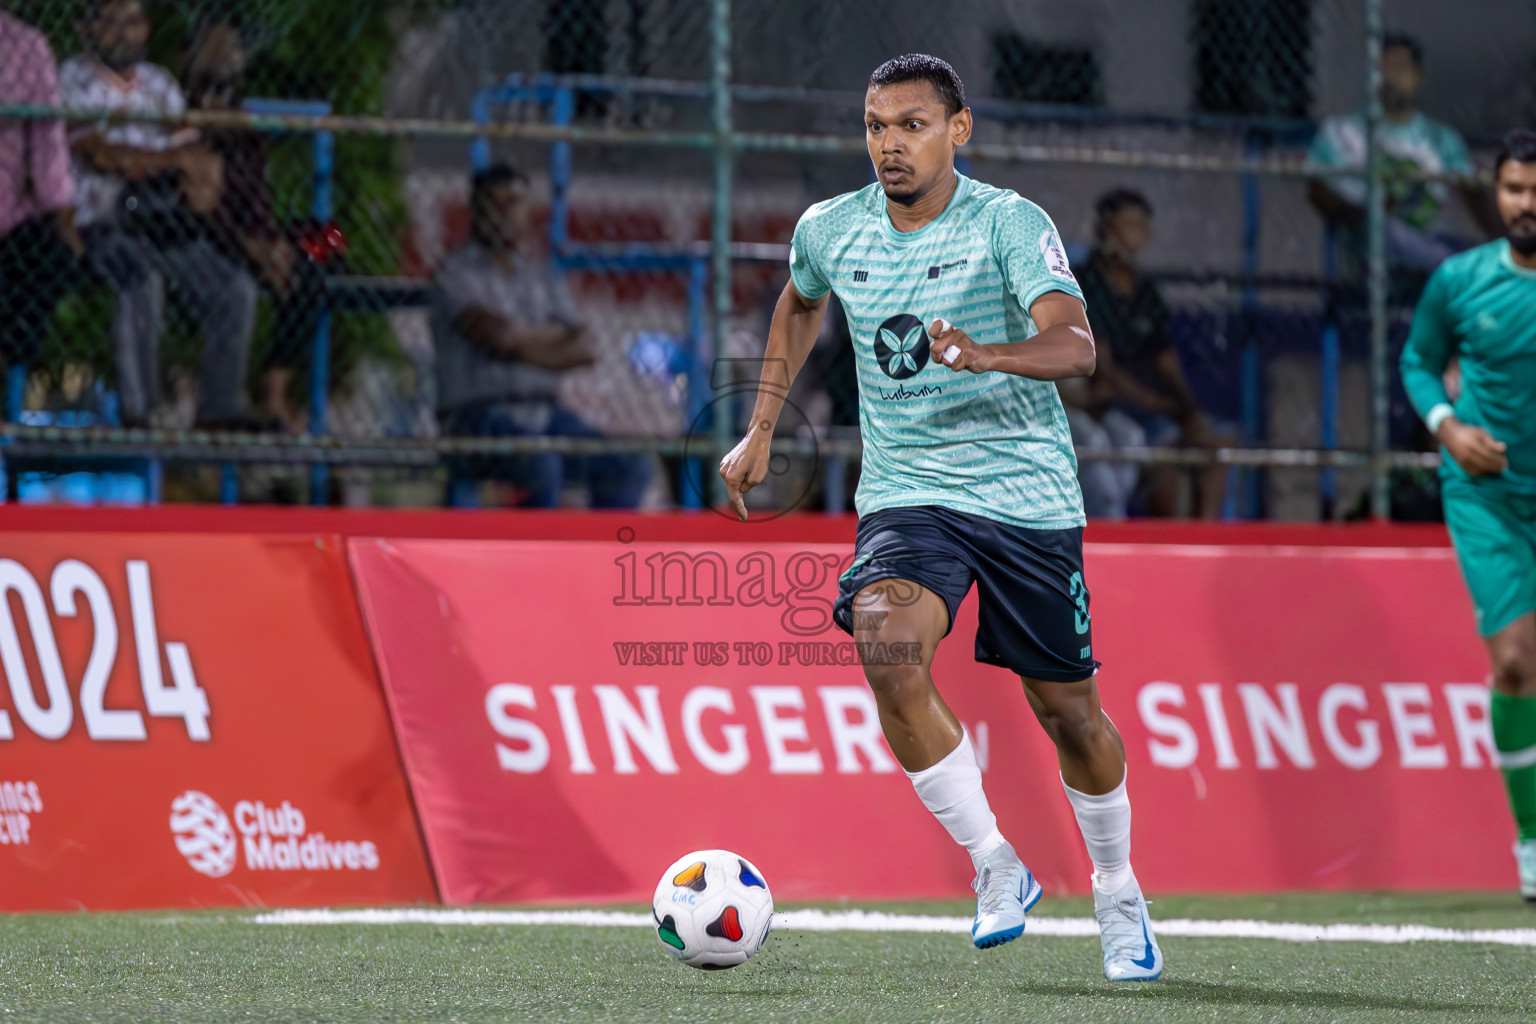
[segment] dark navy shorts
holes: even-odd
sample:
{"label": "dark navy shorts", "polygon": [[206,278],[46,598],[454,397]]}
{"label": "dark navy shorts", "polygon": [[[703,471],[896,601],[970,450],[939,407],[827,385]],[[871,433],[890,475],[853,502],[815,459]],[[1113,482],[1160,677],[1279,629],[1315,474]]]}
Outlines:
{"label": "dark navy shorts", "polygon": [[[979,622],[975,645],[976,661],[1002,666],[1020,675],[1041,680],[1070,682],[1092,677],[1100,663],[1093,659],[1089,595],[1082,573],[1082,529],[1048,530],[1020,527],[938,506],[886,508],[859,519],[854,561],[840,579],[833,620],[846,632],[854,632],[855,600],[861,590],[881,580],[908,580],[934,592],[947,603],[951,630],[959,608],[974,582],[978,586]],[[904,596],[895,582],[885,593],[888,601],[916,600],[916,592]]]}

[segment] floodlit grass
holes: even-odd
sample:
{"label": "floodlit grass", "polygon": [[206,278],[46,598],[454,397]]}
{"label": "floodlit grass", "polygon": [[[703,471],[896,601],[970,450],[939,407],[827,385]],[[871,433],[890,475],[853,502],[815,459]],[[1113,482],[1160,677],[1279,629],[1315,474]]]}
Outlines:
{"label": "floodlit grass", "polygon": [[[1166,980],[1152,984],[1111,986],[1100,976],[1097,940],[1032,936],[985,953],[954,934],[775,932],[761,956],[732,971],[705,973],[674,964],[647,929],[423,925],[262,926],[247,913],[31,915],[0,918],[0,1021],[739,1021],[1375,1021],[1536,1021],[1536,948],[1461,944],[1292,943],[1266,940],[1164,939]],[[1155,901],[1153,917],[1242,918],[1319,923],[1412,923],[1464,928],[1536,928],[1536,911],[1505,895],[1442,894],[1401,896],[1312,894],[1264,897],[1171,898]],[[1087,916],[1084,900],[1046,900],[1031,916]],[[924,903],[869,908],[906,912],[965,914],[967,905]]]}

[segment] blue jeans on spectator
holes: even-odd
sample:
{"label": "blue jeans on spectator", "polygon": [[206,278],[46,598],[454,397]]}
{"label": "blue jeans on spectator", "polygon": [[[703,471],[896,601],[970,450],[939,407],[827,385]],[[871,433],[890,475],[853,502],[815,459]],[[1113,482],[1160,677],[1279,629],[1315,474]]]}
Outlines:
{"label": "blue jeans on spectator", "polygon": [[[515,456],[481,455],[459,457],[449,460],[450,505],[456,481],[490,479],[511,484],[521,492],[517,507],[558,508],[562,489],[568,482],[585,483],[590,491],[592,508],[633,508],[638,505],[652,474],[650,459],[643,454],[579,455],[541,453]],[[488,437],[526,437],[533,436],[601,438],[602,434],[577,416],[555,406],[542,429],[530,429],[526,419],[500,403],[485,403],[453,411],[445,416],[444,432],[451,436]]]}

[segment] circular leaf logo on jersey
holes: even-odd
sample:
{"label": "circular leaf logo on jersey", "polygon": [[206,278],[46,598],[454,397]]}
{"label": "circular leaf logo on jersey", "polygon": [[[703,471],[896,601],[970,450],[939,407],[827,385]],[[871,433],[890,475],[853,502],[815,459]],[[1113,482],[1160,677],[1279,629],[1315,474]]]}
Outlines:
{"label": "circular leaf logo on jersey", "polygon": [[929,341],[921,321],[914,315],[904,313],[888,318],[877,330],[874,342],[874,353],[881,368],[889,377],[899,380],[910,378],[922,370],[929,360]]}
{"label": "circular leaf logo on jersey", "polygon": [[173,800],[170,824],[177,848],[195,870],[213,878],[228,875],[235,865],[237,854],[236,838],[230,820],[221,807],[209,796],[199,791],[188,790]]}

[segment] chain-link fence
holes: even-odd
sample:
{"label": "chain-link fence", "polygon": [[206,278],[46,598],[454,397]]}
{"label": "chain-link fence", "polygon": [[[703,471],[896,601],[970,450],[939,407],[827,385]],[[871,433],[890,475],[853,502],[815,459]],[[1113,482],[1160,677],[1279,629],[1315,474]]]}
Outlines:
{"label": "chain-link fence", "polygon": [[[1368,514],[1435,515],[1431,444],[1403,401],[1394,361],[1416,293],[1437,261],[1499,229],[1475,179],[1502,128],[1532,122],[1536,19],[1522,0],[1481,0],[1460,14],[1430,0],[1107,0],[1066,5],[1020,0],[861,3],[800,0],[204,0],[12,0],[0,18],[0,276],[7,493],[22,500],[290,500],[412,504],[497,501],[696,506],[712,499],[712,466],[742,424],[795,223],[808,204],[872,181],[860,124],[869,70],[899,52],[930,52],[950,60],[965,82],[977,125],[961,171],[1032,198],[1052,215],[1089,294],[1090,320],[1129,382],[1120,394],[1066,387],[1091,512],[1330,518]],[[780,427],[790,464],[761,501],[841,510],[858,475],[857,397],[846,329],[834,311]],[[507,349],[485,359],[495,332],[464,312],[502,309]],[[500,233],[522,235],[516,263],[479,259]],[[471,175],[489,170],[485,195],[508,193],[508,209],[473,200]],[[563,362],[529,354],[529,342],[585,349]]]}

